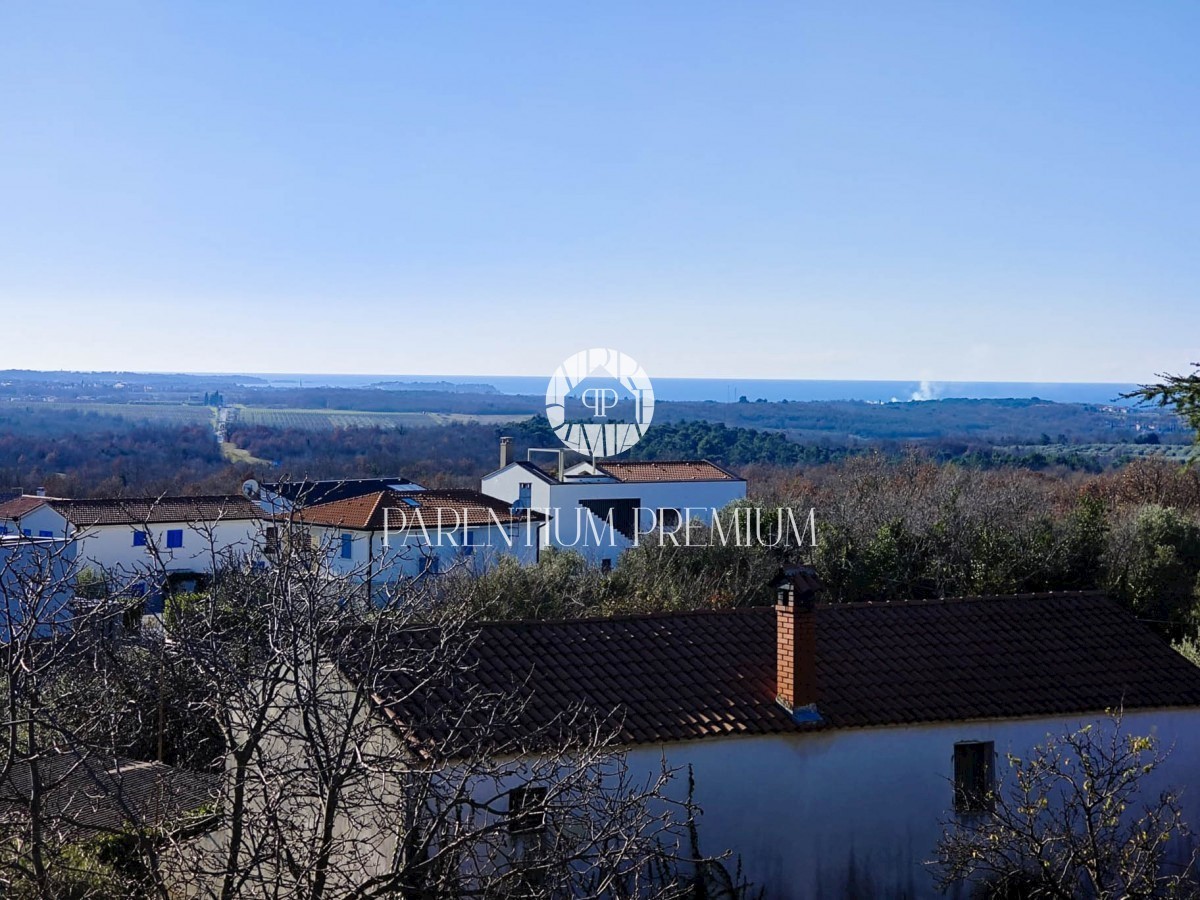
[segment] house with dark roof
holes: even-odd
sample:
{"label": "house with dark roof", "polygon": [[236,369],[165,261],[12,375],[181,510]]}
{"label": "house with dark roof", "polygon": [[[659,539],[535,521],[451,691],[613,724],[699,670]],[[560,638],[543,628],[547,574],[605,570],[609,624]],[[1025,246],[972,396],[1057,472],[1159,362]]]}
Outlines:
{"label": "house with dark roof", "polygon": [[113,835],[141,829],[175,829],[185,826],[194,829],[213,824],[213,813],[219,793],[219,776],[174,768],[164,764],[76,752],[50,753],[38,759],[35,767],[27,759],[14,762],[0,782],[0,815],[10,822],[27,822],[36,795],[43,839],[53,843],[75,843],[101,835]]}
{"label": "house with dark roof", "polygon": [[120,580],[133,580],[148,574],[206,573],[239,557],[258,557],[264,540],[266,524],[261,508],[243,495],[223,495],[72,499],[34,496],[18,498],[0,505],[0,524],[15,522],[13,529],[27,536],[71,541],[77,565],[111,572]]}
{"label": "house with dark roof", "polygon": [[241,485],[243,494],[263,507],[264,511],[270,514],[285,514],[294,508],[299,508],[358,497],[387,490],[406,491],[422,491],[422,486],[402,476],[391,477],[334,479],[319,480],[306,478],[263,483],[250,478]]}
{"label": "house with dark roof", "polygon": [[646,461],[604,459],[567,466],[565,452],[557,452],[556,473],[551,474],[531,460],[509,461],[509,444],[502,438],[500,468],[482,478],[482,492],[519,509],[535,509],[549,519],[541,534],[542,546],[576,550],[594,562],[610,567],[624,550],[650,535],[673,532],[691,522],[711,523],[714,514],[731,503],[746,498],[746,481],[726,468],[706,460]]}
{"label": "house with dark roof", "polygon": [[[418,641],[435,647],[441,638],[434,628],[406,634],[382,652],[385,672],[371,681],[376,711],[402,751],[434,759],[455,740],[448,728],[478,728],[500,747],[524,746],[532,758],[557,721],[598,718],[616,735],[633,773],[655,771],[661,760],[693,771],[703,852],[739,854],[747,876],[777,898],[939,896],[926,866],[948,817],[978,814],[977,804],[1004,774],[1005,753],[1024,754],[1047,737],[1124,708],[1124,726],[1130,734],[1154,734],[1172,753],[1168,765],[1153,774],[1146,790],[1181,789],[1188,822],[1200,818],[1200,670],[1120,606],[1100,593],[1064,593],[873,604],[817,605],[811,581],[794,572],[777,581],[777,606],[566,621],[499,622],[480,625],[453,685],[421,683],[400,660]],[[496,726],[489,708],[463,714],[488,696],[502,698],[512,712]],[[353,658],[340,663],[347,679],[362,679]],[[538,787],[516,777],[513,792]]]}
{"label": "house with dark roof", "polygon": [[460,489],[400,491],[388,489],[293,509],[288,518],[292,526],[298,525],[306,530],[314,546],[321,550],[332,572],[380,587],[403,578],[444,573],[456,568],[477,572],[494,564],[501,556],[512,556],[522,563],[536,563],[544,517],[531,510],[520,510],[477,491]]}

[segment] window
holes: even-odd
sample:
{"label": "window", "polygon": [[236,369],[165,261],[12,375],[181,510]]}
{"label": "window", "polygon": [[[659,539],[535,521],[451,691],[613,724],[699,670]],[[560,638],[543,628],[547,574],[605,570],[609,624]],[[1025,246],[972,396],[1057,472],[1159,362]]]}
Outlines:
{"label": "window", "polygon": [[440,571],[440,558],[436,555],[431,555],[427,560],[426,570],[428,574],[437,575]]}
{"label": "window", "polygon": [[475,540],[475,533],[469,530],[465,532],[462,550],[463,555],[469,556],[473,554]]}
{"label": "window", "polygon": [[48,538],[53,537],[53,532],[49,530],[39,530],[38,537]]}
{"label": "window", "polygon": [[166,547],[169,549],[182,548],[183,544],[183,529],[171,529],[166,531]]}
{"label": "window", "polygon": [[344,533],[340,536],[340,556],[344,559],[352,559],[353,535]]}
{"label": "window", "polygon": [[960,813],[983,812],[991,810],[993,805],[994,781],[994,741],[967,741],[954,744],[954,800],[955,810]]}
{"label": "window", "polygon": [[510,833],[526,835],[542,832],[545,828],[545,804],[548,790],[544,787],[526,786],[508,791],[508,828]]}
{"label": "window", "polygon": [[658,511],[659,528],[664,532],[669,533],[676,531],[682,525],[682,515],[679,509],[671,508],[663,508]]}
{"label": "window", "polygon": [[601,560],[601,571],[606,573],[611,572],[612,568],[612,559],[606,557]]}
{"label": "window", "polygon": [[8,525],[0,525],[0,535],[4,535],[9,533]]}
{"label": "window", "polygon": [[28,537],[32,536],[32,533],[30,529],[22,529],[22,535],[26,537]]}
{"label": "window", "polygon": [[145,546],[147,543],[147,535],[146,531],[136,530],[133,533],[133,546],[137,547],[140,546]]}

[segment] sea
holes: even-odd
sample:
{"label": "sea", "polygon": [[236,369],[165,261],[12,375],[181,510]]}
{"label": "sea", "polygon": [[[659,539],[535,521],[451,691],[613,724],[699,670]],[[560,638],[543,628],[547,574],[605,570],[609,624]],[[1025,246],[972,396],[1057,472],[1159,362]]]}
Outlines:
{"label": "sea", "polygon": [[[655,377],[653,383],[656,400],[734,402],[744,397],[749,401],[827,401],[846,400],[882,403],[963,398],[972,399],[1036,398],[1063,403],[1123,404],[1120,395],[1137,387],[1132,383],[1043,382],[997,382],[829,380],[736,379]],[[276,373],[254,376],[278,387],[318,387],[363,388],[386,382],[420,383],[485,384],[504,394],[545,396],[548,380],[545,376],[356,375]]]}

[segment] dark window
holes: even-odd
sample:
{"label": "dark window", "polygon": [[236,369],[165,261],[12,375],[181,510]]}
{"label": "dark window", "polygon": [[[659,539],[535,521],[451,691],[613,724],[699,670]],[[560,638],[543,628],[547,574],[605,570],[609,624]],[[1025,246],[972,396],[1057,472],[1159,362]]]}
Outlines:
{"label": "dark window", "polygon": [[463,554],[468,556],[473,554],[475,541],[475,534],[471,531],[466,531],[464,537],[462,549]]}
{"label": "dark window", "polygon": [[8,525],[0,525],[0,535],[4,535],[9,533]]}
{"label": "dark window", "polygon": [[22,532],[23,536],[29,537],[32,536],[31,530],[29,529],[23,529]]}
{"label": "dark window", "polygon": [[436,555],[431,555],[427,561],[427,572],[434,575],[438,574],[440,570],[440,558]]}
{"label": "dark window", "polygon": [[682,515],[680,510],[673,508],[663,508],[658,511],[658,520],[660,529],[665,532],[672,532],[678,529],[682,523]]}
{"label": "dark window", "polygon": [[954,744],[954,792],[955,808],[957,812],[983,812],[993,809],[994,779],[994,741],[967,741]]}
{"label": "dark window", "polygon": [[601,561],[601,572],[611,572],[612,568],[612,558],[603,558]]}
{"label": "dark window", "polygon": [[53,537],[53,532],[49,530],[39,530],[39,537]]}
{"label": "dark window", "polygon": [[341,534],[341,543],[340,556],[344,559],[352,559],[352,544],[353,538],[351,534]]}
{"label": "dark window", "polygon": [[183,548],[183,529],[172,529],[166,531],[166,545],[168,549]]}
{"label": "dark window", "polygon": [[548,790],[544,787],[526,786],[509,791],[508,827],[511,834],[536,834],[545,830],[545,803]]}
{"label": "dark window", "polygon": [[146,531],[136,530],[133,533],[133,546],[145,546],[147,543],[147,535]]}

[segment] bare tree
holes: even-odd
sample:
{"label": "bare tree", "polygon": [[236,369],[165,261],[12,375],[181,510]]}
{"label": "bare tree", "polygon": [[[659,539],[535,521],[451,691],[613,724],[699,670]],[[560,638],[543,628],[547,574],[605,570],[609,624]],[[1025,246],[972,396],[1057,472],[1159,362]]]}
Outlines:
{"label": "bare tree", "polygon": [[[375,559],[373,571],[336,574],[323,562],[327,548],[313,548],[300,523],[291,518],[276,523],[284,536],[270,566],[220,570],[209,589],[170,616],[170,651],[194,669],[227,751],[222,827],[206,838],[172,843],[171,878],[191,895],[216,898],[525,897],[545,896],[680,897],[690,890],[693,865],[685,840],[691,809],[668,790],[675,773],[663,766],[651,772],[633,772],[615,741],[621,723],[610,715],[578,708],[560,710],[530,729],[511,728],[530,698],[519,685],[484,690],[472,677],[474,624],[456,606],[439,604],[435,576],[400,576],[401,567]],[[381,571],[394,574],[368,594],[360,586]]]}
{"label": "bare tree", "polygon": [[999,788],[978,799],[983,810],[961,813],[947,822],[932,865],[941,889],[966,880],[984,897],[1005,897],[1116,900],[1122,898],[1196,897],[1195,856],[1184,842],[1188,832],[1175,795],[1168,790],[1145,798],[1145,783],[1168,759],[1154,737],[1126,734],[1119,712],[1109,718],[1045,740],[1025,758],[1008,754],[1006,775]]}

